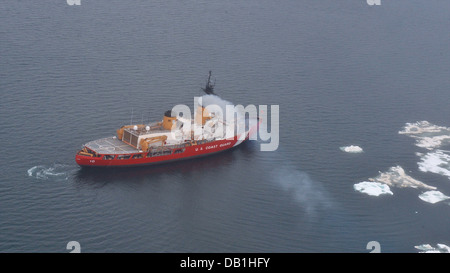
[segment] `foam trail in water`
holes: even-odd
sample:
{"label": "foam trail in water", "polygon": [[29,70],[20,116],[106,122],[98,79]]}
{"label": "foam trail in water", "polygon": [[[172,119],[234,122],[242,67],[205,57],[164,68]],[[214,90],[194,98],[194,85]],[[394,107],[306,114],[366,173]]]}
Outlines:
{"label": "foam trail in water", "polygon": [[31,168],[27,170],[28,176],[33,177],[40,180],[48,180],[59,181],[68,180],[69,175],[71,171],[72,171],[70,165],[58,164],[55,163],[50,166],[42,165],[38,165]]}
{"label": "foam trail in water", "polygon": [[340,147],[340,150],[344,152],[351,153],[362,153],[363,151],[363,149],[359,146],[352,145],[348,146],[344,146]]}
{"label": "foam trail in water", "polygon": [[415,248],[419,250],[420,253],[450,253],[450,247],[444,244],[437,244],[436,247],[433,247],[429,244],[421,244],[423,245],[415,246]]}
{"label": "foam trail in water", "polygon": [[283,167],[280,169],[273,171],[272,175],[275,181],[286,191],[291,193],[295,201],[301,205],[308,214],[315,214],[320,209],[326,209],[332,207],[332,203],[331,199],[323,188],[321,184],[316,181],[313,181],[307,173],[293,168]]}

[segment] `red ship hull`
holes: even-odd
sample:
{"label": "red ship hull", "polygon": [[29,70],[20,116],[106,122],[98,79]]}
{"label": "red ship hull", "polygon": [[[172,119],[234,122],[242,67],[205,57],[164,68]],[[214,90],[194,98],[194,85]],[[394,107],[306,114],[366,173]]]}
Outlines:
{"label": "red ship hull", "polygon": [[[171,150],[167,150],[167,154],[150,155],[150,153],[144,152],[139,152],[122,155],[120,154],[113,155],[103,154],[99,154],[96,156],[89,156],[78,153],[75,158],[77,164],[83,167],[114,167],[137,166],[151,165],[182,160],[195,158],[210,155],[231,149],[248,140],[250,136],[256,132],[257,126],[250,129],[244,139],[238,139],[240,138],[218,140],[201,144],[185,146],[181,149],[179,148],[175,148]],[[123,158],[124,156],[130,158]]]}
{"label": "red ship hull", "polygon": [[[93,157],[76,154],[76,162],[81,166],[127,166],[148,165],[161,163],[204,156],[227,150],[235,146],[238,140],[234,139],[235,140],[224,140],[216,141],[204,144],[185,147],[183,153],[177,153],[173,152],[168,155],[162,155],[154,157],[147,157],[147,153],[134,153],[130,159],[119,159],[116,157],[113,159],[104,159],[102,156],[98,157]],[[142,158],[131,158],[137,155]]]}

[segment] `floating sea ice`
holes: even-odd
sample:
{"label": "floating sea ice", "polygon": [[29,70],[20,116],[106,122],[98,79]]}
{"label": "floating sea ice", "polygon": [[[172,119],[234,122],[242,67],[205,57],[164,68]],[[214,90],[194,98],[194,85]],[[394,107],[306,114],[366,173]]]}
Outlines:
{"label": "floating sea ice", "polygon": [[416,139],[416,146],[430,150],[432,150],[446,144],[450,143],[450,127],[437,126],[427,121],[419,121],[414,123],[406,123],[402,131],[399,131],[399,134],[404,134]]}
{"label": "floating sea ice", "polygon": [[382,183],[365,181],[355,184],[353,186],[355,190],[373,196],[378,196],[382,194],[388,194],[393,195],[393,194],[388,185]]}
{"label": "floating sea ice", "polygon": [[340,150],[344,152],[351,153],[362,153],[363,151],[363,149],[361,147],[353,145],[349,145],[351,146],[346,146],[340,147]]}
{"label": "floating sea ice", "polygon": [[429,244],[421,244],[423,245],[415,246],[416,249],[421,250],[418,252],[425,253],[450,253],[450,247],[444,244],[437,244],[436,247],[433,247]]}
{"label": "floating sea ice", "polygon": [[396,166],[391,168],[386,172],[380,172],[379,176],[373,178],[369,178],[369,181],[374,182],[378,182],[383,183],[387,185],[392,186],[403,188],[407,187],[416,188],[421,188],[435,191],[436,187],[430,186],[424,183],[413,178],[405,173],[404,169],[400,166]]}
{"label": "floating sea ice", "polygon": [[421,156],[421,160],[418,164],[419,168],[422,172],[429,172],[439,174],[446,176],[450,178],[450,155],[441,150],[437,150],[433,152],[431,152]]}
{"label": "floating sea ice", "polygon": [[437,244],[437,249],[439,250],[443,253],[450,253],[450,247],[444,244]]}
{"label": "floating sea ice", "polygon": [[439,133],[445,131],[450,131],[450,128],[442,126],[435,125],[427,121],[418,121],[414,123],[406,123],[402,131],[399,131],[399,134],[403,134],[414,135],[428,133]]}
{"label": "floating sea ice", "polygon": [[427,202],[434,204],[435,203],[449,199],[450,199],[450,197],[443,194],[442,192],[438,191],[428,191],[419,195],[419,198],[424,201]]}
{"label": "floating sea ice", "polygon": [[443,143],[446,143],[450,141],[450,135],[436,135],[438,136],[427,137],[423,136],[425,137],[417,138],[416,145],[416,146],[430,150],[432,150],[439,147],[443,145]]}

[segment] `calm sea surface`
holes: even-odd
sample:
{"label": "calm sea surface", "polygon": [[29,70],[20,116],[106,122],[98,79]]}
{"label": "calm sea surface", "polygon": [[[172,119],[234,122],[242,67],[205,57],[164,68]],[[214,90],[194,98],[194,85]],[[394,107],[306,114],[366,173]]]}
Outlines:
{"label": "calm sea surface", "polygon": [[[413,138],[398,133],[408,122],[427,121],[433,124],[450,127],[450,2],[434,0],[381,0],[381,6],[369,6],[365,0],[321,1],[291,0],[272,1],[262,0],[129,1],[81,0],[80,6],[70,6],[64,1],[3,1],[0,7],[0,252],[65,252],[68,241],[79,241],[82,252],[370,252],[366,248],[368,241],[379,241],[382,252],[417,252],[416,245],[450,244],[450,208],[448,200],[432,204],[419,199],[422,189],[391,187],[392,195],[371,196],[354,190],[353,186],[395,166],[401,166],[407,174],[450,196],[450,180],[448,176],[418,170],[419,155],[427,151],[416,146]],[[260,152],[261,141],[251,141],[232,151],[201,159],[151,167],[126,169],[84,170],[76,165],[74,157],[81,145],[91,140],[112,135],[132,118],[135,122],[161,120],[164,112],[177,104],[193,105],[194,96],[200,96],[209,70],[216,79],[216,93],[224,99],[243,105],[280,105],[280,146],[275,152]],[[363,148],[363,153],[345,153],[339,147],[357,145]]]}

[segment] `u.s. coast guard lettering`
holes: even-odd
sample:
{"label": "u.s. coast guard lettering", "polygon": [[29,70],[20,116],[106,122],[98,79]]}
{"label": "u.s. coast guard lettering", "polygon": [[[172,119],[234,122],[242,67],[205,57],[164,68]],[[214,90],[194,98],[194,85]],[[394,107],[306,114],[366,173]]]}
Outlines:
{"label": "u.s. coast guard lettering", "polygon": [[202,268],[210,270],[215,266],[226,268],[268,268],[269,264],[270,258],[241,258],[237,257],[229,258],[228,257],[220,260],[208,259],[193,259],[187,256],[187,259],[181,260],[180,265],[181,268]]}
{"label": "u.s. coast guard lettering", "polygon": [[232,143],[233,142],[228,142],[226,143],[218,144],[207,146],[203,148],[204,147],[196,148],[195,147],[195,152],[206,150],[215,149],[219,147],[220,148],[226,147],[231,145]]}

